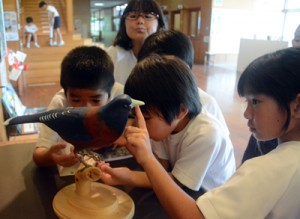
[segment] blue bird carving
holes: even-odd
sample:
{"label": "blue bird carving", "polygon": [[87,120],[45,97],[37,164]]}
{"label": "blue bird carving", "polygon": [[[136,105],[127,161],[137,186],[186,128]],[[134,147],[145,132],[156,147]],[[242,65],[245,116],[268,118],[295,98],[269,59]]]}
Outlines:
{"label": "blue bird carving", "polygon": [[121,136],[125,128],[130,111],[135,106],[145,104],[141,101],[135,100],[125,94],[116,97],[106,105],[101,107],[70,107],[62,109],[57,109],[31,115],[13,117],[5,121],[3,125],[15,125],[25,123],[43,123],[59,134],[62,139],[74,145],[76,151],[84,149],[97,147],[100,148],[111,146],[115,140]]}

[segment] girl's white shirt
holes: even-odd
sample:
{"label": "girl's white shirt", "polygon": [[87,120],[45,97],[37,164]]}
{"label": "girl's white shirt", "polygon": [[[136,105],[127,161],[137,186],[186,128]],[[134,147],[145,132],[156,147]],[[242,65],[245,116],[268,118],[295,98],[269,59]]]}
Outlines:
{"label": "girl's white shirt", "polygon": [[277,148],[265,155],[247,160],[228,181],[224,185],[210,191],[197,199],[197,204],[201,211],[207,219],[264,219],[281,219],[285,218],[292,219],[296,219],[300,218],[300,207],[299,203],[300,191],[300,141],[291,141],[279,145]]}

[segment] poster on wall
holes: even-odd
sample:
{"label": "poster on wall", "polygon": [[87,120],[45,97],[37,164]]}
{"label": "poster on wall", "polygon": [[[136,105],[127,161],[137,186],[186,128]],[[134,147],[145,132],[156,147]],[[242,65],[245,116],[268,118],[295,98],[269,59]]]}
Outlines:
{"label": "poster on wall", "polygon": [[4,23],[3,6],[2,1],[0,1],[0,62],[5,58],[7,49],[6,44],[6,39],[5,34]]}
{"label": "poster on wall", "polygon": [[5,27],[6,39],[8,41],[17,41],[19,40],[18,25],[17,17],[17,13],[12,11],[13,12],[4,12],[4,23]]}
{"label": "poster on wall", "polygon": [[7,51],[6,41],[4,23],[3,6],[3,4],[1,0],[0,3],[0,86],[5,85],[7,81],[6,67],[5,60],[6,55]]}

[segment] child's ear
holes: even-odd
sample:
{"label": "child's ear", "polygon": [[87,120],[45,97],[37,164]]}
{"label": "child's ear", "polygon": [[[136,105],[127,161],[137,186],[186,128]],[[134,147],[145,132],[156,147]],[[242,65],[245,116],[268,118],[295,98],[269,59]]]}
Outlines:
{"label": "child's ear", "polygon": [[293,112],[294,113],[296,118],[300,118],[300,93],[298,93],[294,100],[292,104],[292,108]]}
{"label": "child's ear", "polygon": [[177,116],[178,119],[182,119],[188,114],[188,110],[185,106],[181,106],[180,109],[180,111],[178,115]]}

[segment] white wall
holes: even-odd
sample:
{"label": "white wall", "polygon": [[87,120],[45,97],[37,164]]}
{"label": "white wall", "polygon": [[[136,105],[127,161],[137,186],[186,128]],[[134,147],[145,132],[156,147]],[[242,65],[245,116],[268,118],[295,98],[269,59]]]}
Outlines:
{"label": "white wall", "polygon": [[256,58],[267,53],[268,53],[281,49],[288,47],[288,42],[286,41],[280,41],[262,40],[242,39],[241,38],[240,42],[238,58],[237,67],[237,71],[240,72],[244,71],[245,68]]}

